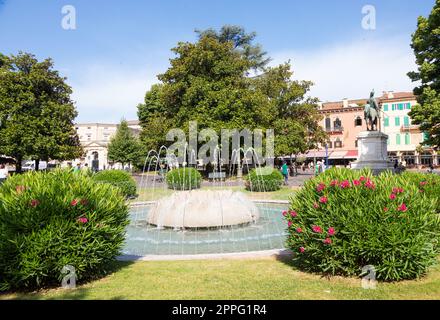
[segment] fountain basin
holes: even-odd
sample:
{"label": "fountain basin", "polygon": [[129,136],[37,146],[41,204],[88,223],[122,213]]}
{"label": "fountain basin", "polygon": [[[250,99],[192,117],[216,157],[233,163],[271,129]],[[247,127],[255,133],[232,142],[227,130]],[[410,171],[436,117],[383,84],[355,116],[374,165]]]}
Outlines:
{"label": "fountain basin", "polygon": [[193,190],[189,191],[174,192],[171,196],[163,198],[157,201],[151,209],[146,222],[161,228],[165,227],[170,228],[218,228],[228,226],[241,225],[256,222],[259,218],[259,211],[256,205],[241,192],[235,192],[231,190],[221,190],[217,191],[209,190]]}

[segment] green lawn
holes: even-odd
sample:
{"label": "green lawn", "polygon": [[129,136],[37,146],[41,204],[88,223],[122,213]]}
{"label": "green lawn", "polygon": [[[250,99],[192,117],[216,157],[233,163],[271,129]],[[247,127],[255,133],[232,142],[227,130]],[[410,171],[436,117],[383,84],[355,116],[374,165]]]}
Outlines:
{"label": "green lawn", "polygon": [[[290,196],[294,194],[294,192],[300,187],[282,187],[280,190],[272,192],[253,192],[247,191],[244,187],[236,186],[223,187],[202,187],[201,191],[202,190],[217,190],[228,189],[236,191],[240,191],[246,194],[249,198],[253,199],[276,200],[288,200]],[[139,196],[133,200],[134,202],[139,201],[153,201],[172,194],[175,191],[173,190],[161,187],[153,189],[151,188],[146,188],[138,189]]]}
{"label": "green lawn", "polygon": [[36,293],[26,294],[12,294],[0,295],[0,299],[185,299],[324,299],[440,299],[440,267],[436,266],[422,280],[407,281],[396,283],[379,283],[376,290],[362,289],[360,279],[335,277],[329,279],[318,276],[297,271],[288,262],[276,260],[272,258],[257,258],[259,259],[223,260],[165,261],[145,262],[117,262],[119,270],[105,278],[84,285],[72,290],[54,289]]}

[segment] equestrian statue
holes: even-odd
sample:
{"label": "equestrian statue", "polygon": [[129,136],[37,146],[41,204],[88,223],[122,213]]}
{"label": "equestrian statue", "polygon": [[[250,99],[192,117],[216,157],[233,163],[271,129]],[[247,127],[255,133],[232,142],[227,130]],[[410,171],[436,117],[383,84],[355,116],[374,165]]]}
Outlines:
{"label": "equestrian statue", "polygon": [[374,96],[375,93],[373,89],[370,94],[370,97],[367,104],[364,107],[364,119],[366,123],[367,127],[367,131],[378,131],[378,125],[380,122],[380,108]]}

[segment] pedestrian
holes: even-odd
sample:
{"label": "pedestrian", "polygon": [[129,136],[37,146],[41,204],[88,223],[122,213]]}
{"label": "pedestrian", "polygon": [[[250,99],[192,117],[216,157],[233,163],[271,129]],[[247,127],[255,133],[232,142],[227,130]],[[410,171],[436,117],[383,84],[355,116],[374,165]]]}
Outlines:
{"label": "pedestrian", "polygon": [[81,171],[81,164],[78,162],[76,166],[73,168],[73,172],[76,173],[80,173]]}
{"label": "pedestrian", "polygon": [[9,174],[8,170],[5,166],[4,164],[0,164],[0,185],[6,180]]}
{"label": "pedestrian", "polygon": [[288,178],[289,170],[286,162],[284,160],[281,168],[281,171],[284,177],[284,184],[287,185],[288,185]]}

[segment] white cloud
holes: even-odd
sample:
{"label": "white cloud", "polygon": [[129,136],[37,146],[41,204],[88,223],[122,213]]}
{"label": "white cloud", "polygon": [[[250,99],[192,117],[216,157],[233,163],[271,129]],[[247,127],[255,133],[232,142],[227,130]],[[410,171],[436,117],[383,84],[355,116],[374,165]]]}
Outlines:
{"label": "white cloud", "polygon": [[354,99],[368,97],[370,90],[374,88],[378,97],[383,91],[412,91],[415,85],[406,75],[410,70],[416,70],[415,59],[407,37],[382,41],[367,40],[356,42],[340,44],[330,47],[322,48],[318,50],[314,49],[309,51],[294,51],[280,52],[273,55],[272,65],[278,64],[291,59],[292,67],[294,71],[294,79],[309,80],[314,82],[310,95],[318,97],[321,101],[337,101],[345,98]]}
{"label": "white cloud", "polygon": [[150,86],[158,81],[156,77],[157,71],[144,68],[135,69],[132,67],[115,66],[110,64],[105,65],[101,64],[83,68],[74,73],[81,72],[68,79],[73,79],[69,83],[73,89],[72,99],[76,101],[76,105],[79,115],[76,120],[79,122],[109,122],[114,123],[119,121],[123,117],[129,120],[137,119],[137,110],[136,106],[143,101],[145,93],[150,87]]}

